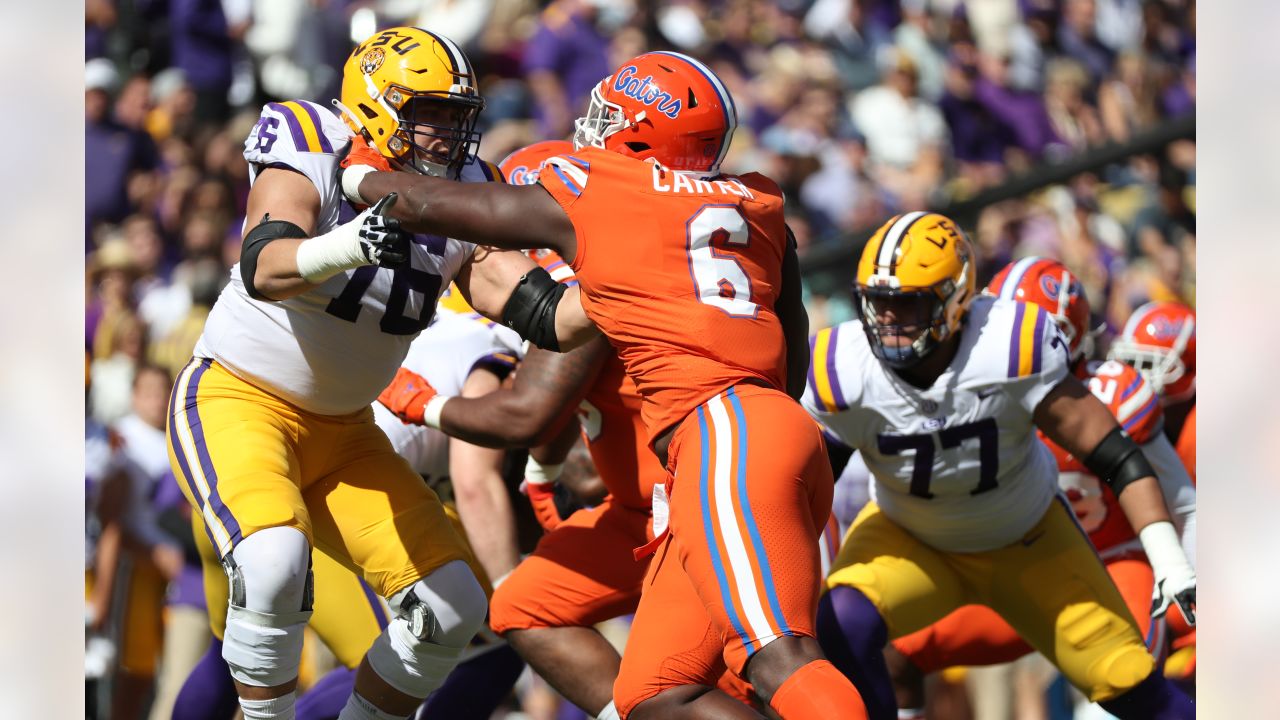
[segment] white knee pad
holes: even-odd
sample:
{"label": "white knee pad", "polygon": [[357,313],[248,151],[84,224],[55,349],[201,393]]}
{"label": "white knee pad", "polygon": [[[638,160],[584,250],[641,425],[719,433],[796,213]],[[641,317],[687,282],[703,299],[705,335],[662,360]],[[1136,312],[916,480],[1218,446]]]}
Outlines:
{"label": "white knee pad", "polygon": [[276,687],[297,677],[303,639],[303,631],[312,613],[312,593],[310,567],[310,548],[304,535],[294,528],[278,527],[261,530],[242,540],[222,562],[230,580],[230,594],[222,654],[234,679],[246,685],[261,687]]}
{"label": "white knee pad", "polygon": [[481,586],[468,566],[459,560],[449,563],[391,597],[389,601],[397,616],[374,642],[367,655],[371,666],[380,677],[397,690],[412,697],[424,698],[439,686],[458,662],[463,649],[483,626],[487,612],[487,599]]}

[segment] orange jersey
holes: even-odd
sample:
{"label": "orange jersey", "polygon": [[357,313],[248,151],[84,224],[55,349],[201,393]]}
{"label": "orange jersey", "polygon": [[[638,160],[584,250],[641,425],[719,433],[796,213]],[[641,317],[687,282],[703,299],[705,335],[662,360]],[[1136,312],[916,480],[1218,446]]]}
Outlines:
{"label": "orange jersey", "polygon": [[[1115,361],[1095,362],[1083,368],[1082,378],[1094,396],[1104,403],[1137,444],[1145,444],[1163,430],[1163,416],[1158,397],[1150,386],[1132,366]],[[1114,492],[1091,475],[1080,460],[1071,455],[1041,434],[1041,438],[1056,455],[1064,484],[1081,479],[1087,486],[1085,492],[1100,493],[1102,507],[1089,513],[1082,520],[1096,549],[1100,552],[1135,539],[1136,535],[1126,518]],[[1073,488],[1066,488],[1070,498]],[[1079,498],[1071,497],[1074,505]]]}
{"label": "orange jersey", "polygon": [[[648,447],[645,429],[641,416],[641,396],[615,354],[610,354],[581,403],[579,413],[583,434],[600,478],[618,505],[650,513],[653,485],[665,483],[666,471]],[[553,250],[539,250],[529,252],[531,258],[550,273],[555,281],[572,285],[578,283],[573,271]]]}
{"label": "orange jersey", "polygon": [[782,328],[773,307],[779,295],[786,238],[781,190],[762,175],[722,176],[710,181],[696,180],[648,162],[591,147],[547,160],[538,179],[569,215],[577,234],[577,252],[572,264],[582,288],[582,304],[588,316],[608,337],[643,399],[642,411],[649,442],[687,416],[699,404],[741,381],[755,381],[779,390],[785,388],[786,360]]}
{"label": "orange jersey", "polygon": [[1176,445],[1177,452],[1194,484],[1196,480],[1196,410],[1194,405],[1184,420]]}

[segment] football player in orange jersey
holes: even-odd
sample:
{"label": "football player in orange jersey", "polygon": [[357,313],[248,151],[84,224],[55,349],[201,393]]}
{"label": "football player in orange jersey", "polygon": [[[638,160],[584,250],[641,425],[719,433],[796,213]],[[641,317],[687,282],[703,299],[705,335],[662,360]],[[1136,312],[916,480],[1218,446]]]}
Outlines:
{"label": "football player in orange jersey", "polygon": [[[1195,531],[1195,492],[1174,450],[1162,433],[1163,415],[1154,391],[1132,367],[1116,362],[1089,361],[1094,342],[1089,328],[1090,308],[1080,283],[1061,262],[1030,256],[1004,267],[990,282],[986,294],[1033,303],[1049,311],[1068,341],[1073,371],[1108,408],[1154,466],[1188,558],[1194,559]],[[1154,578],[1151,566],[1114,493],[1086,469],[1082,462],[1041,434],[1040,439],[1053,451],[1060,472],[1059,484],[1129,608],[1152,655],[1162,659],[1167,639],[1164,618],[1153,619],[1150,612]],[[923,717],[923,676],[950,666],[980,666],[1010,662],[1033,650],[994,610],[971,604],[955,611],[937,623],[892,641],[892,651],[905,656],[906,662],[890,662],[903,715],[920,707],[918,717]]]}
{"label": "football player in orange jersey", "polygon": [[[600,504],[560,521],[552,487],[561,472],[568,445],[554,441],[531,450],[526,476],[529,496],[539,520],[549,532],[532,555],[501,583],[490,606],[490,623],[561,695],[601,720],[617,717],[611,691],[621,661],[617,651],[592,625],[636,610],[648,561],[635,562],[632,550],[653,540],[651,509],[653,487],[664,484],[667,473],[647,446],[637,390],[603,337],[568,353],[531,349],[510,387],[476,399],[452,398],[442,409],[439,426],[447,433],[489,446],[526,447],[553,438],[561,426],[577,437],[578,423],[567,422],[577,408],[583,434],[609,496]],[[510,183],[534,184],[544,159],[574,150],[568,141],[544,141],[516,151],[500,164]],[[414,386],[395,388],[383,400],[410,422],[423,422],[423,418],[408,411],[425,393],[435,392],[425,380],[402,377],[395,382]],[[530,254],[555,280],[576,284],[572,270],[556,253],[541,249]],[[745,701],[746,688],[730,676],[724,690]]]}
{"label": "football player in orange jersey", "polygon": [[[343,194],[365,200],[401,193],[394,213],[408,228],[441,232],[500,247],[553,249],[572,264],[581,285],[581,304],[558,301],[564,290],[544,273],[527,273],[512,296],[508,323],[541,347],[554,350],[565,337],[576,341],[594,326],[608,337],[642,398],[641,412],[650,446],[669,470],[656,540],[644,549],[655,552],[613,696],[621,717],[760,717],[713,687],[725,668],[748,681],[782,718],[860,717],[866,713],[856,689],[823,657],[814,632],[820,565],[817,538],[830,513],[832,479],[818,429],[798,404],[807,371],[807,329],[794,242],[784,224],[782,194],[776,183],[758,174],[723,176],[719,169],[736,126],[736,110],[721,81],[700,62],[676,53],[653,52],[629,60],[593,90],[590,109],[576,125],[575,153],[546,161],[536,186],[505,185],[481,190],[374,171],[358,152],[348,159]],[[443,397],[423,404],[423,414],[438,423]]]}

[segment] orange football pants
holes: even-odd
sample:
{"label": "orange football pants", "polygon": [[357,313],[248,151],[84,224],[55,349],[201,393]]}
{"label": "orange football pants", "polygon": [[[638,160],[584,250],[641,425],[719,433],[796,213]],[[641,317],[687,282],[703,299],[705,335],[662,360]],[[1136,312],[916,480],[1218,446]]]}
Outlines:
{"label": "orange football pants", "polygon": [[[921,672],[928,674],[955,666],[985,666],[1011,662],[1031,652],[1031,648],[1006,621],[990,608],[979,605],[967,605],[956,610],[932,625],[892,641],[893,647],[908,658]],[[1157,659],[1161,659],[1166,641],[1164,623],[1151,621],[1150,609],[1154,575],[1144,555],[1135,551],[1106,561],[1105,565],[1135,620],[1148,648]]]}
{"label": "orange football pants", "polygon": [[684,685],[714,686],[726,670],[740,679],[751,656],[781,636],[813,636],[820,581],[818,534],[829,519],[834,483],[818,429],[798,403],[777,390],[741,384],[700,405],[678,426],[669,449],[670,532],[658,549],[644,579],[643,592],[614,691],[616,708],[624,719],[641,702],[667,689]]}

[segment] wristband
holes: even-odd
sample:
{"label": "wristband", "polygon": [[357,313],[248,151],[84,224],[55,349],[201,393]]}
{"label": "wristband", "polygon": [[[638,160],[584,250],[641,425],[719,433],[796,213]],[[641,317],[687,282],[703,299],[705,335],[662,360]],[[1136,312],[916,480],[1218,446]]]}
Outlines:
{"label": "wristband", "polygon": [[423,408],[423,424],[429,428],[440,430],[441,416],[445,405],[452,396],[436,395],[429,399]]}
{"label": "wristband", "polygon": [[325,234],[305,240],[297,247],[296,260],[298,274],[313,285],[322,283],[340,272],[369,264],[359,236],[360,229],[369,211],[365,211],[349,222],[338,226]]}
{"label": "wristband", "polygon": [[531,484],[538,485],[550,484],[556,482],[561,475],[564,467],[563,463],[543,465],[530,456],[526,463],[524,475],[526,481]]}
{"label": "wristband", "polygon": [[376,168],[366,165],[354,165],[343,169],[341,180],[341,189],[345,197],[350,201],[368,205],[368,203],[359,192],[359,187],[364,176],[372,172],[377,172]]}
{"label": "wristband", "polygon": [[1171,576],[1173,567],[1184,566],[1187,572],[1193,573],[1186,555],[1183,550],[1173,525],[1167,521],[1159,521],[1148,524],[1138,532],[1138,536],[1150,564],[1157,578]]}

